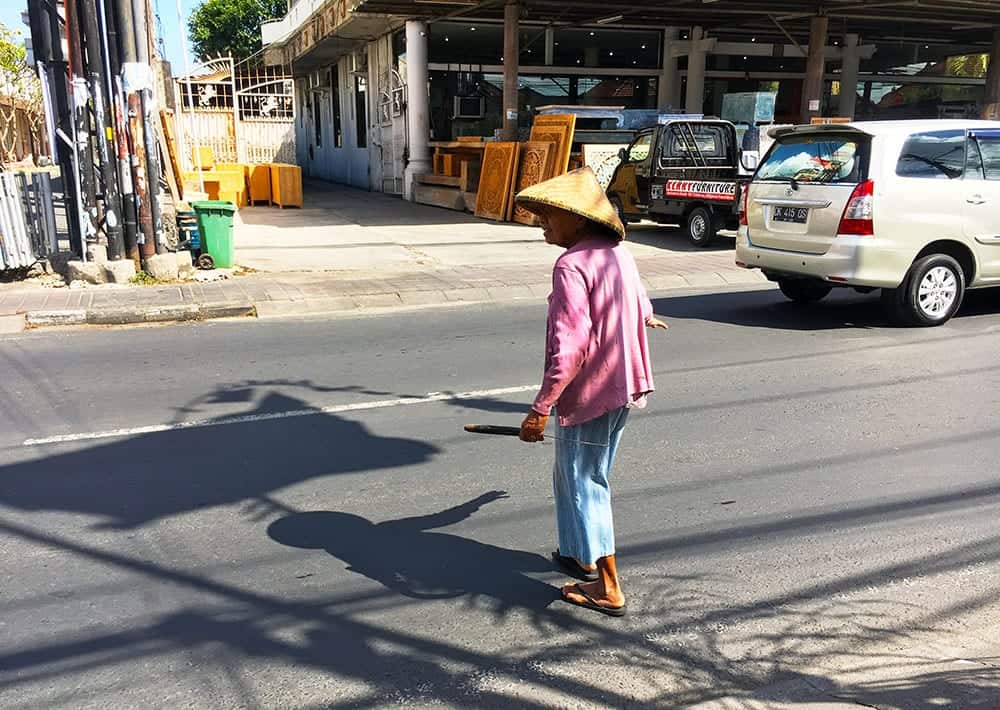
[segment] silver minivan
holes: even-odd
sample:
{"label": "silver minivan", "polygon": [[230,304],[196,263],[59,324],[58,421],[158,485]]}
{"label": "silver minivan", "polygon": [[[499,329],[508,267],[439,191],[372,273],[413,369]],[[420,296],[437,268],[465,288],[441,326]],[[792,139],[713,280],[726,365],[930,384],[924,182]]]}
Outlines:
{"label": "silver minivan", "polygon": [[914,325],[937,325],[946,322],[959,309],[966,289],[1000,284],[1000,122],[948,120],[928,120],[800,126],[777,129],[771,133],[775,141],[741,197],[736,256],[738,266],[761,269],[790,299],[802,302],[818,301],[839,285],[865,292],[881,289],[883,302],[892,321]]}

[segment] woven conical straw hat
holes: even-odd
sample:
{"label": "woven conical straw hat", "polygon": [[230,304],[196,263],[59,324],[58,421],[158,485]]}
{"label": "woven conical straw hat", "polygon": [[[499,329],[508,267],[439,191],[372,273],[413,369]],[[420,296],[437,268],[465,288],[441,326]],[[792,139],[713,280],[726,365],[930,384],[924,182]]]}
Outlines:
{"label": "woven conical straw hat", "polygon": [[591,167],[583,167],[529,187],[517,194],[515,198],[520,205],[529,211],[537,213],[541,206],[555,207],[579,215],[608,228],[617,234],[620,240],[625,238],[625,229],[616,210],[606,196]]}

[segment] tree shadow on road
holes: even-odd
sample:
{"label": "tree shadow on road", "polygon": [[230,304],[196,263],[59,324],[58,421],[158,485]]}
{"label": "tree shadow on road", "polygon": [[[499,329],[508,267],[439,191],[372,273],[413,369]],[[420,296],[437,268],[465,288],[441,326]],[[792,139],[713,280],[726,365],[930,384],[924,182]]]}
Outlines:
{"label": "tree shadow on road", "polygon": [[[428,530],[457,522],[500,495],[492,493],[439,513],[381,523],[324,512],[288,516],[271,525],[272,537],[284,543],[325,549],[387,587],[381,594],[363,596],[312,586],[313,596],[274,589],[270,577],[249,576],[240,584],[225,582],[0,520],[0,532],[92,562],[205,596],[203,600],[148,618],[132,618],[125,629],[111,629],[99,622],[8,647],[0,656],[0,690],[18,693],[57,692],[63,682],[83,689],[110,672],[125,679],[132,700],[167,690],[149,686],[135,669],[167,666],[180,656],[201,659],[173,676],[171,696],[187,700],[199,685],[211,682],[222,693],[246,692],[246,707],[261,706],[278,693],[297,705],[314,699],[317,707],[368,707],[412,703],[484,707],[627,706],[687,707],[718,700],[716,707],[758,707],[755,701],[793,701],[807,707],[849,697],[877,707],[933,708],[938,697],[952,699],[951,707],[990,707],[960,701],[998,698],[996,668],[960,664],[943,672],[938,659],[912,650],[920,634],[935,633],[944,620],[994,604],[994,589],[927,614],[923,602],[904,607],[878,587],[902,574],[934,574],[1000,560],[1000,538],[992,535],[973,546],[909,556],[903,572],[899,566],[835,571],[802,587],[741,598],[731,590],[731,574],[677,577],[659,574],[633,585],[636,613],[623,620],[608,620],[561,604],[531,616],[531,626],[486,617],[498,626],[494,638],[471,644],[462,624],[481,624],[484,609],[449,608],[444,632],[440,614],[428,614],[427,606],[479,592],[472,565],[457,578],[429,566],[468,549],[483,557],[482,574],[496,578],[534,565],[533,556],[461,543]],[[505,579],[502,593],[486,590],[493,599],[520,598],[520,582]],[[398,571],[421,584],[392,585]],[[390,562],[368,558],[392,545]],[[256,691],[255,678],[269,678],[266,690]],[[299,692],[302,681],[315,690]]]}
{"label": "tree shadow on road", "polygon": [[112,439],[83,449],[44,455],[39,458],[0,467],[0,504],[24,510],[66,511],[101,517],[100,528],[132,528],[191,511],[245,501],[258,501],[268,508],[268,496],[274,491],[318,477],[410,466],[426,462],[440,451],[426,442],[373,434],[361,423],[324,412],[301,399],[265,388],[234,386],[220,389],[199,401],[219,403],[249,402],[250,407],[242,412],[199,421],[198,426],[153,432],[121,439]]}

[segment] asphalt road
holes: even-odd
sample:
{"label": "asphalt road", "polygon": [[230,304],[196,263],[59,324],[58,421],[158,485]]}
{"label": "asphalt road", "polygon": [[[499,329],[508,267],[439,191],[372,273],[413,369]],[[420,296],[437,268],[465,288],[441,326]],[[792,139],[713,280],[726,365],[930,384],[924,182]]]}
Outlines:
{"label": "asphalt road", "polygon": [[[672,329],[653,335],[658,391],[646,410],[633,413],[613,476],[619,557],[631,614],[617,621],[563,604],[547,556],[555,545],[550,480],[552,446],[462,433],[467,422],[518,424],[539,378],[545,312],[541,306],[427,311],[347,319],[239,322],[136,329],[38,332],[0,340],[0,708],[318,708],[440,704],[459,707],[656,705],[685,708],[715,701],[741,708],[781,683],[806,685],[826,699],[858,695],[874,706],[909,692],[913,708],[937,707],[929,680],[911,680],[908,687],[864,684],[864,669],[911,662],[906,650],[972,633],[993,634],[1000,623],[1000,294],[974,294],[963,315],[940,329],[903,330],[886,327],[874,296],[843,295],[810,309],[786,304],[774,290],[676,296],[655,302]],[[998,684],[994,667],[972,664],[951,669],[944,680],[955,697]]]}

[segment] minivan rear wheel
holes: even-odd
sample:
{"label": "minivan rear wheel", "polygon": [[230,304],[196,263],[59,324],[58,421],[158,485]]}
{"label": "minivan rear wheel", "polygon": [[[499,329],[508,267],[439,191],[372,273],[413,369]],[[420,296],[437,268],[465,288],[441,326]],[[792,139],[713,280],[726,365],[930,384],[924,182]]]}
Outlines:
{"label": "minivan rear wheel", "polygon": [[914,262],[902,284],[897,289],[883,289],[882,301],[890,320],[898,324],[924,327],[940,325],[948,321],[958,311],[964,298],[965,284],[964,272],[959,264],[953,257],[943,254],[931,254]]}
{"label": "minivan rear wheel", "polygon": [[697,207],[689,213],[687,220],[687,232],[689,241],[696,246],[704,248],[710,246],[715,240],[717,233],[717,226],[710,210],[704,207]]}
{"label": "minivan rear wheel", "polygon": [[799,279],[779,279],[778,285],[782,293],[791,300],[798,303],[813,303],[822,299],[830,293],[833,286],[818,280],[797,278]]}

